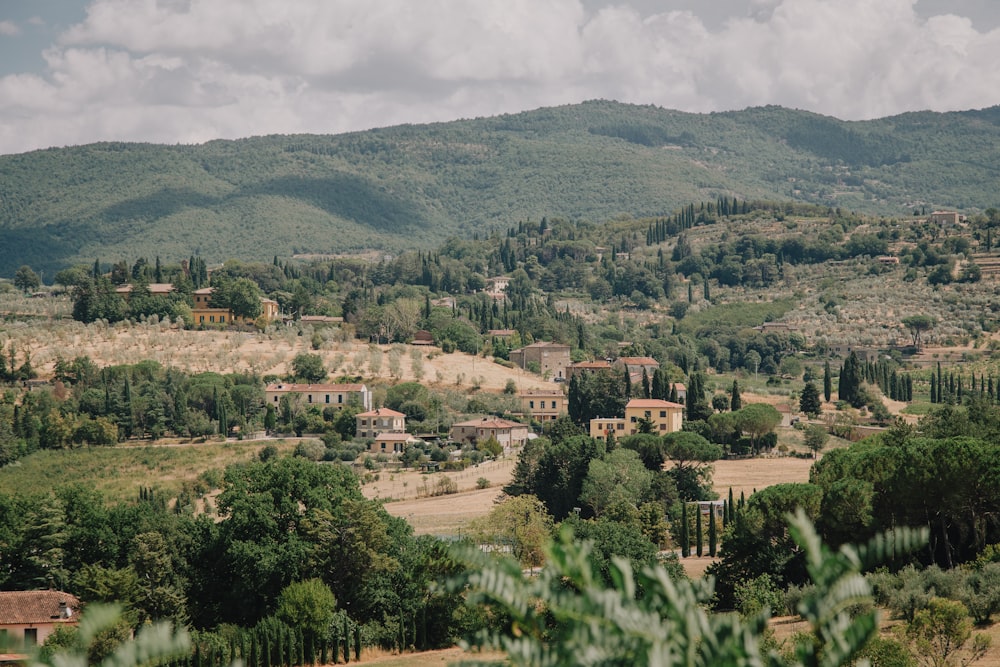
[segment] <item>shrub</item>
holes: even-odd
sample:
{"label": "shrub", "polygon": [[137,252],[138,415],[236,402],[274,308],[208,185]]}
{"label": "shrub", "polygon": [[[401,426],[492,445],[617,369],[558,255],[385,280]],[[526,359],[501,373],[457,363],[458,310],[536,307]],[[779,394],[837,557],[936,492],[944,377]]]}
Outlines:
{"label": "shrub", "polygon": [[476,485],[478,489],[486,489],[490,487],[491,483],[486,477],[481,477],[477,479]]}

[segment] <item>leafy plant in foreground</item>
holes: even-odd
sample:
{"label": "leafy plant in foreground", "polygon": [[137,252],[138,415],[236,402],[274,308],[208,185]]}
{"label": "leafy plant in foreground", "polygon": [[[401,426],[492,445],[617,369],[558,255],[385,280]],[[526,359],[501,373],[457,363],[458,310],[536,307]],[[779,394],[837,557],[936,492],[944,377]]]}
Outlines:
{"label": "leafy plant in foreground", "polygon": [[[744,618],[734,613],[710,614],[704,606],[713,594],[713,581],[673,580],[662,566],[646,567],[637,573],[625,559],[614,558],[610,568],[612,585],[605,585],[590,556],[590,543],[576,544],[568,529],[549,548],[547,565],[538,577],[525,578],[518,564],[510,560],[487,563],[458,583],[470,586],[469,603],[486,605],[510,618],[503,631],[486,629],[474,637],[468,646],[504,650],[512,665],[713,665],[717,664],[784,665],[780,656],[764,648],[768,609]],[[789,519],[791,535],[806,555],[807,569],[815,584],[800,598],[797,611],[812,625],[812,639],[795,645],[794,664],[813,666],[847,665],[877,632],[877,613],[874,609],[853,615],[850,610],[871,599],[870,587],[860,572],[877,561],[919,547],[926,538],[926,531],[901,530],[880,535],[861,547],[845,546],[835,553],[824,546],[803,511]]]}

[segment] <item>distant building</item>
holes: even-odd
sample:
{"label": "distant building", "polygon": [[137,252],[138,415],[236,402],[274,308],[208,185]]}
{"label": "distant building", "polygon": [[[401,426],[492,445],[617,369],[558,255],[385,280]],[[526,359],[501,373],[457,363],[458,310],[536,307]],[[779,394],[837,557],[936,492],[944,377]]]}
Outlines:
{"label": "distant building", "polygon": [[957,225],[961,222],[965,221],[965,216],[956,212],[948,211],[935,211],[930,214],[928,221],[935,224],[944,225]]}
{"label": "distant building", "polygon": [[603,371],[611,372],[612,366],[607,360],[600,360],[598,361],[571,363],[567,368],[566,374],[568,379],[572,379],[574,376]]}
{"label": "distant building", "polygon": [[363,384],[312,384],[276,383],[267,385],[265,389],[265,399],[268,404],[278,407],[282,396],[291,395],[300,395],[307,405],[314,405],[341,407],[348,405],[356,405],[365,410],[370,410],[372,402],[372,392]]}
{"label": "distant building", "polygon": [[540,422],[555,421],[559,416],[567,413],[567,397],[560,391],[533,390],[522,392],[519,396],[523,413]]}
{"label": "distant building", "polygon": [[406,447],[412,444],[422,444],[423,440],[415,436],[406,433],[390,432],[386,432],[377,434],[369,445],[367,451],[374,454],[384,454],[397,456],[405,451]]}
{"label": "distant building", "polygon": [[646,356],[642,357],[619,357],[615,363],[618,366],[626,368],[631,376],[637,376],[641,379],[642,372],[645,370],[649,379],[651,380],[655,371],[660,368],[659,362],[651,357]]}
{"label": "distant building", "polygon": [[509,352],[509,360],[516,365],[523,369],[527,369],[529,364],[537,364],[540,373],[547,373],[553,378],[566,378],[566,369],[570,364],[570,347],[567,345],[549,342],[537,342]]}
{"label": "distant building", "polygon": [[380,434],[387,433],[405,433],[405,414],[388,408],[377,408],[377,409],[364,412],[356,415],[356,436],[363,438],[373,438]]}
{"label": "distant building", "polygon": [[[201,326],[241,324],[252,324],[253,320],[236,316],[227,308],[212,307],[211,303],[214,287],[207,287],[196,290],[192,293],[194,305],[192,313],[195,326]],[[279,304],[275,301],[261,296],[261,318],[268,322],[279,320]]]}
{"label": "distant building", "polygon": [[652,433],[660,435],[681,430],[683,418],[684,406],[677,403],[656,399],[632,399],[626,404],[624,417],[592,419],[590,423],[590,436],[595,437],[606,437],[608,431],[614,431],[616,437],[623,435],[634,435],[639,432],[640,419],[651,421]]}
{"label": "distant building", "polygon": [[528,438],[529,430],[526,425],[494,417],[485,417],[454,424],[450,432],[450,436],[453,441],[474,445],[494,437],[507,451],[513,447],[524,445]]}
{"label": "distant building", "polygon": [[417,346],[435,346],[433,335],[431,332],[424,330],[419,330],[414,335],[411,344]]}
{"label": "distant building", "polygon": [[74,596],[60,591],[47,590],[43,591],[0,591],[0,649],[6,644],[13,648],[28,648],[42,645],[48,636],[61,626],[76,625],[80,604],[79,600]]}
{"label": "distant building", "polygon": [[[147,286],[148,291],[151,296],[166,296],[175,291],[174,285],[170,283],[149,283]],[[134,284],[126,284],[116,287],[115,292],[123,297],[127,302],[130,298],[135,288]]]}

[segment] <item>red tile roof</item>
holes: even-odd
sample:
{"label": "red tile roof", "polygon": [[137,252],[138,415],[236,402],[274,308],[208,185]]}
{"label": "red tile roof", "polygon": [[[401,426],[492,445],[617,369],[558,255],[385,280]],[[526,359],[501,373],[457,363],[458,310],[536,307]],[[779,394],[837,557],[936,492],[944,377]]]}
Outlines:
{"label": "red tile roof", "polygon": [[679,408],[683,410],[684,406],[680,404],[658,399],[632,399],[626,404],[626,409],[633,408]]}
{"label": "red tile roof", "polygon": [[406,414],[386,408],[379,408],[366,412],[357,414],[356,417],[376,417],[380,416],[389,417],[405,417]]}
{"label": "red tile roof", "polygon": [[[79,600],[75,596],[59,591],[0,591],[0,626],[47,623],[54,622],[69,622],[74,620],[80,605]],[[64,616],[62,608],[65,603],[72,611],[69,617]]]}
{"label": "red tile roof", "polygon": [[268,392],[278,391],[299,392],[321,392],[326,391],[355,392],[365,390],[365,385],[361,384],[307,384],[285,383],[276,383],[267,385],[266,390]]}
{"label": "red tile roof", "polygon": [[453,424],[453,427],[475,427],[499,429],[522,428],[527,428],[527,425],[498,418],[483,418],[481,419],[471,420],[464,422]]}

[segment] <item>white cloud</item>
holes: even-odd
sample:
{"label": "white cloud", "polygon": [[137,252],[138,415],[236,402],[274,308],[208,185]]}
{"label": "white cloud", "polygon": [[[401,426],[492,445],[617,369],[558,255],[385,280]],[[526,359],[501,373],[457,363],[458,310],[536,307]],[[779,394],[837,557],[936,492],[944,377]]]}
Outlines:
{"label": "white cloud", "polygon": [[383,125],[488,115],[600,97],[700,112],[780,103],[845,118],[870,118],[915,109],[953,110],[1000,104],[1000,73],[993,54],[1000,52],[1000,29],[982,33],[967,19],[949,14],[925,18],[914,11],[916,0],[751,0],[751,10],[711,28],[690,9],[642,13],[625,4],[589,10],[578,0],[471,2],[464,0],[302,0],[280,4],[271,0],[92,0],[85,20],[66,31],[45,53],[48,68],[43,77],[24,74],[0,78],[0,153],[105,139],[183,142],[271,133],[337,132]]}
{"label": "white cloud", "polygon": [[8,20],[0,21],[0,36],[17,36],[20,32],[20,28],[13,22]]}

